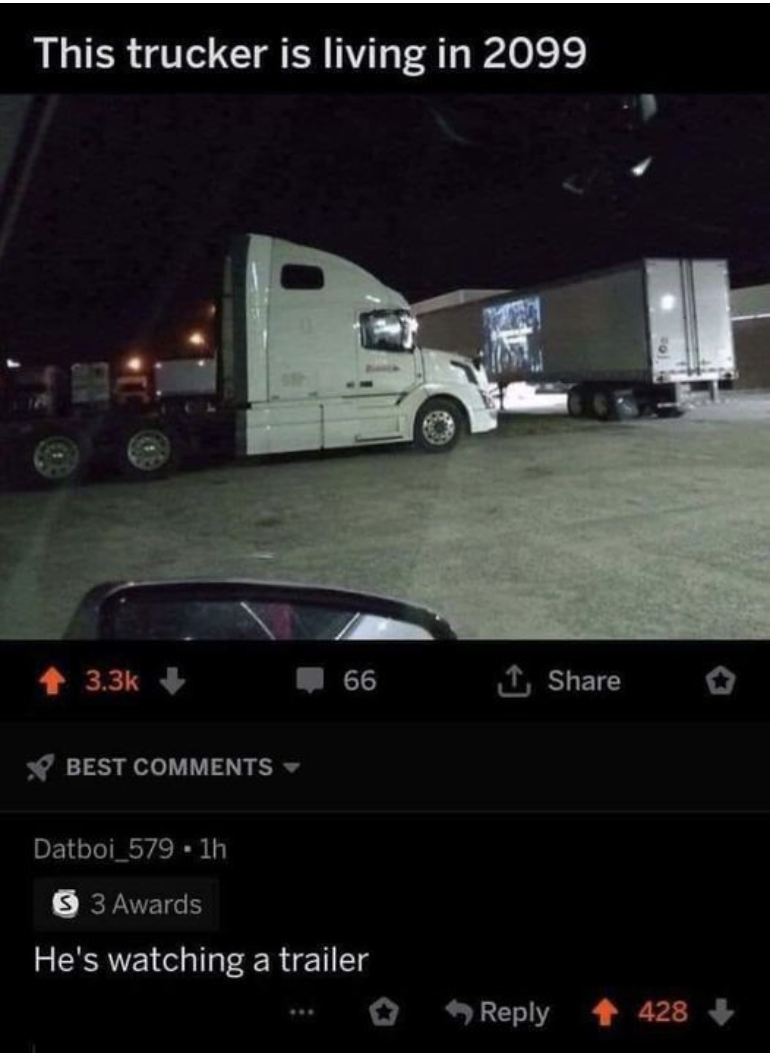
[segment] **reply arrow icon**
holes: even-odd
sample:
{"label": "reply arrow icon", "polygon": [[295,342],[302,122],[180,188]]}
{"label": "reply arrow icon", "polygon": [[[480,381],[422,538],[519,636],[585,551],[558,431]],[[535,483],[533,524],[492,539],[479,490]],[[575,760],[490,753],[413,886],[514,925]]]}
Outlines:
{"label": "reply arrow icon", "polygon": [[468,1027],[474,1018],[474,1011],[471,1006],[454,998],[444,1008],[449,1015],[456,1020],[462,1019],[465,1027]]}

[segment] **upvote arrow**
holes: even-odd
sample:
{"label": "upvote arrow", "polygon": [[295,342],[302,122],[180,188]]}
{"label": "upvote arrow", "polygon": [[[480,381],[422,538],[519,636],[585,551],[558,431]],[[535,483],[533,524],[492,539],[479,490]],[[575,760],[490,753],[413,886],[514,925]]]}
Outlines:
{"label": "upvote arrow", "polygon": [[37,681],[44,686],[46,697],[58,697],[61,687],[66,683],[66,679],[62,673],[54,666],[50,666]]}
{"label": "upvote arrow", "polygon": [[611,1027],[614,1017],[619,1016],[619,1011],[611,1000],[604,997],[592,1010],[593,1015],[597,1018],[601,1028],[607,1028]]}

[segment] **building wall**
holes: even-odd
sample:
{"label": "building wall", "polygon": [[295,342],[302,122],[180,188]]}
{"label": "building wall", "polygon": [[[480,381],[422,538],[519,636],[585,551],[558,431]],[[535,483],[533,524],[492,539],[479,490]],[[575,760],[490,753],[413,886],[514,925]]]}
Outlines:
{"label": "building wall", "polygon": [[739,377],[738,388],[768,389],[770,385],[770,289],[769,284],[731,290],[731,307],[736,360]]}
{"label": "building wall", "polygon": [[733,331],[736,361],[739,377],[736,387],[744,389],[768,389],[770,385],[770,319],[764,318],[733,321]]}

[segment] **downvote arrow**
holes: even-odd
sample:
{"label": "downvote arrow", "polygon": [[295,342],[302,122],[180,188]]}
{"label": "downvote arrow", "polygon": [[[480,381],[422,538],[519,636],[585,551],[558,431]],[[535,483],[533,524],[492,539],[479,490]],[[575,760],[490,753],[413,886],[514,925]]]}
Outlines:
{"label": "downvote arrow", "polygon": [[713,1009],[708,1010],[708,1014],[719,1027],[723,1027],[734,1016],[735,1011],[729,1008],[728,1000],[724,997],[715,999],[715,1004]]}
{"label": "downvote arrow", "polygon": [[168,667],[166,671],[165,677],[161,678],[159,683],[171,696],[175,696],[185,684],[186,680],[180,676],[179,671],[177,667]]}

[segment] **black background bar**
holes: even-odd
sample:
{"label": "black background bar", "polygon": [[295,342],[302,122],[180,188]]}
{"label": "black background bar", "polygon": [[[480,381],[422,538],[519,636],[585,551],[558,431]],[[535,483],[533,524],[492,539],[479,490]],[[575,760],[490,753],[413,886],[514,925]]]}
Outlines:
{"label": "black background bar", "polygon": [[[596,641],[448,642],[417,643],[273,643],[157,642],[141,644],[36,642],[0,643],[3,718],[48,721],[60,719],[155,719],[342,720],[498,719],[515,720],[712,720],[769,719],[769,645],[764,641],[711,642]],[[621,680],[621,691],[550,691],[550,673],[570,671],[577,677],[617,675]],[[324,668],[324,690],[308,693],[297,689],[298,667]],[[114,670],[139,676],[139,691],[112,692]],[[40,679],[53,666],[67,679],[56,696],[48,696]],[[172,695],[161,682],[173,669],[185,683]],[[99,691],[86,691],[96,669]],[[518,697],[500,697],[499,688],[518,692]]]}

